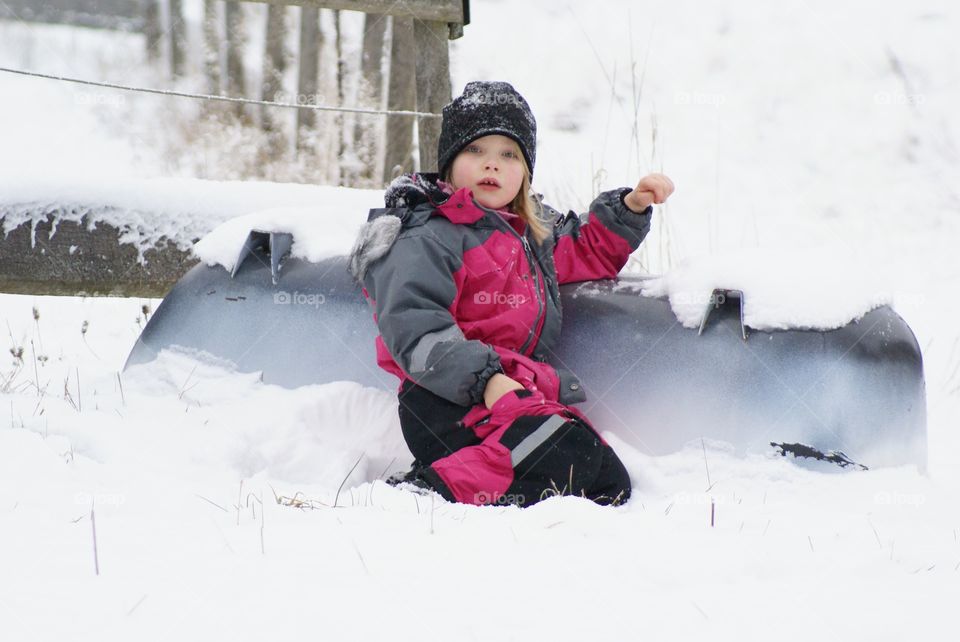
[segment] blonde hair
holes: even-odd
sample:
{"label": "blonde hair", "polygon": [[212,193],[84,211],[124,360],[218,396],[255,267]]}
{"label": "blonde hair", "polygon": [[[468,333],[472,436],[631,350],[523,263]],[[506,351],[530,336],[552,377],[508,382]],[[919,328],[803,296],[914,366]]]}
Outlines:
{"label": "blonde hair", "polygon": [[[534,197],[531,184],[531,176],[528,164],[525,157],[522,153],[518,153],[523,169],[523,175],[520,188],[516,196],[508,205],[509,210],[520,217],[527,224],[533,237],[539,245],[552,233],[542,218],[543,208],[538,200]],[[444,182],[451,182],[452,162],[443,177]],[[520,151],[519,145],[513,140],[518,152]]]}
{"label": "blonde hair", "polygon": [[530,180],[531,176],[527,162],[524,156],[520,154],[522,164],[524,172],[520,190],[509,206],[511,211],[518,215],[525,221],[537,243],[541,244],[551,234],[542,217],[543,210],[538,200],[534,198]]}

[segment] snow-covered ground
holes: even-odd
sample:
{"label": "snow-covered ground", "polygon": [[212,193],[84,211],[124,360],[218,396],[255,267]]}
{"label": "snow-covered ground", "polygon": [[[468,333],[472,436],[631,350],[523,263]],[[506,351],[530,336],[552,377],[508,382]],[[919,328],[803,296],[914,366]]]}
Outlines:
{"label": "snow-covered ground", "polygon": [[[510,80],[530,101],[541,125],[535,184],[557,208],[583,208],[597,190],[631,183],[650,170],[668,172],[679,186],[629,270],[668,271],[680,282],[707,266],[742,268],[745,250],[753,262],[796,261],[792,273],[822,278],[831,261],[854,263],[873,280],[843,276],[862,300],[890,300],[914,329],[924,350],[928,398],[930,455],[928,474],[905,468],[843,474],[813,473],[778,457],[736,457],[718,443],[653,458],[614,442],[634,478],[635,498],[621,509],[600,508],[574,498],[556,498],[526,510],[453,505],[389,487],[378,479],[408,463],[392,395],[346,382],[288,391],[173,354],[121,374],[124,359],[156,301],[0,296],[0,379],[0,638],[5,640],[210,639],[654,639],[956,639],[952,606],[960,596],[960,435],[959,224],[960,128],[956,119],[960,16],[953,3],[763,2],[474,0],[467,37],[453,44],[454,91],[475,77]],[[208,186],[201,190],[146,141],[161,98],[110,94],[0,73],[0,204],[25,197],[105,196],[143,210],[143,195],[158,193],[192,216],[170,232],[188,235],[222,221],[224,206],[244,215],[254,205],[304,208],[328,197],[321,188],[276,185]],[[135,62],[143,47],[135,37],[0,23],[0,65],[156,84]],[[361,203],[367,193],[330,193],[336,203]],[[218,193],[217,206],[189,201],[199,193]]]}

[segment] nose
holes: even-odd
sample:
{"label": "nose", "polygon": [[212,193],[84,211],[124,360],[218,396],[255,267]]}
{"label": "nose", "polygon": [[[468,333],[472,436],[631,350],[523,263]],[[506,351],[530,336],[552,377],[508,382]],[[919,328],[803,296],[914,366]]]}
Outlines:
{"label": "nose", "polygon": [[488,170],[498,171],[499,167],[496,156],[492,155],[486,158],[484,164],[484,168]]}

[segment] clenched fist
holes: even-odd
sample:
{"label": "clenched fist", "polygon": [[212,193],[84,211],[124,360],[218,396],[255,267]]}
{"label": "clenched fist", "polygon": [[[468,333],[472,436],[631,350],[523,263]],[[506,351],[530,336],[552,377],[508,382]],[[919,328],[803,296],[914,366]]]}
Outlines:
{"label": "clenched fist", "polygon": [[653,173],[641,179],[636,188],[624,197],[624,202],[628,208],[635,212],[641,212],[652,204],[663,204],[674,191],[674,185],[670,178],[663,174]]}

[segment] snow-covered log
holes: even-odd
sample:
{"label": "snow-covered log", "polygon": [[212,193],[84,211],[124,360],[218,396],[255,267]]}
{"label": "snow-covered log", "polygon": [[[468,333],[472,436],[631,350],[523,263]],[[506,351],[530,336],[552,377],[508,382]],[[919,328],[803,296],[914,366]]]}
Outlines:
{"label": "snow-covered log", "polygon": [[196,261],[188,248],[182,248],[167,237],[139,244],[130,243],[133,230],[129,225],[105,222],[120,220],[116,208],[92,208],[79,205],[67,205],[39,210],[29,205],[20,208],[9,206],[0,207],[0,225],[6,233],[0,239],[0,292],[54,295],[103,295],[161,297]]}

